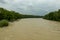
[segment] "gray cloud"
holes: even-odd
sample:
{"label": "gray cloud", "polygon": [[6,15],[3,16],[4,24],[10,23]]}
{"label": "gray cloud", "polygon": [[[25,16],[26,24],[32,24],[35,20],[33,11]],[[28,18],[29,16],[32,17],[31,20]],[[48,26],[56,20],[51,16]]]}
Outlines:
{"label": "gray cloud", "polygon": [[28,14],[39,15],[43,15],[51,11],[52,11],[56,10],[60,8],[60,4],[59,6],[60,2],[60,0],[0,0],[0,7],[3,7],[7,9],[16,11],[24,14]]}
{"label": "gray cloud", "polygon": [[0,0],[0,3],[5,3],[4,0]]}

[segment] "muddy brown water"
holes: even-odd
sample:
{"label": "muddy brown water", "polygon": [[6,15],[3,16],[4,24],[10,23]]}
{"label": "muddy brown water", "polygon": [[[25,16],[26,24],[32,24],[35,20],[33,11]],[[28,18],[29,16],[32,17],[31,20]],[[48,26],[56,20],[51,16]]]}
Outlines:
{"label": "muddy brown water", "polygon": [[40,18],[32,18],[34,19],[30,18],[28,19],[22,19],[18,21],[16,21],[10,24],[8,27],[4,28],[0,28],[0,40],[60,40],[60,22],[51,21]]}

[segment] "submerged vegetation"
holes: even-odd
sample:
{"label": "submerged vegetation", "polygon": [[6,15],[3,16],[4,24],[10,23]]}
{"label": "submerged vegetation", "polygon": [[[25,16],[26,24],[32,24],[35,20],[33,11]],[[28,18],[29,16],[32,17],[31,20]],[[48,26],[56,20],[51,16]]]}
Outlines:
{"label": "submerged vegetation", "polygon": [[45,19],[57,21],[60,21],[60,9],[57,11],[51,12],[47,14],[43,17]]}
{"label": "submerged vegetation", "polygon": [[9,11],[3,8],[0,8],[0,27],[7,26],[8,26],[8,20],[10,22],[14,21],[18,19],[25,18],[40,18],[42,16],[38,16],[28,15],[24,15],[14,11]]}

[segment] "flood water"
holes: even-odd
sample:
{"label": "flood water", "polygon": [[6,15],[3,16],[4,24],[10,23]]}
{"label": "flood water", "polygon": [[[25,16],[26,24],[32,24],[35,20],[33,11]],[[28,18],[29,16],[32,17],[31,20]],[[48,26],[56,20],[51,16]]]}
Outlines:
{"label": "flood water", "polygon": [[0,28],[0,40],[60,40],[60,22],[52,21],[47,20],[40,18],[30,18],[28,19],[23,19],[16,21],[12,23],[7,27],[3,28]]}

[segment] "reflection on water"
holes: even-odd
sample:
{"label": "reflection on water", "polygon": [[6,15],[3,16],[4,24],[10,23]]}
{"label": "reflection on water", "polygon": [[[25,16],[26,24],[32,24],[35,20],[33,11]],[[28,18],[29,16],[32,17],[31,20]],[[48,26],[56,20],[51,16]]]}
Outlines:
{"label": "reflection on water", "polygon": [[60,40],[60,22],[50,21],[46,20],[39,18],[41,19],[36,18],[32,19],[32,18],[28,19],[23,19],[19,21],[13,23],[9,25],[9,27],[4,28],[0,28],[0,40]]}

